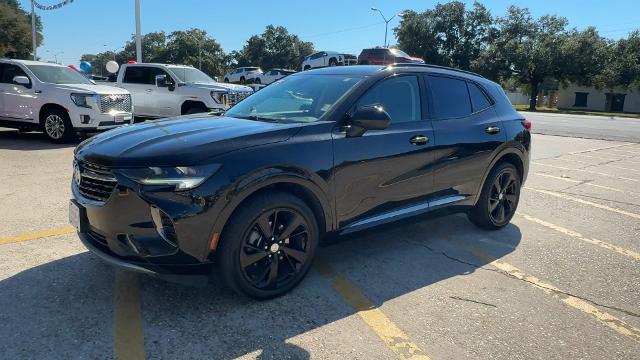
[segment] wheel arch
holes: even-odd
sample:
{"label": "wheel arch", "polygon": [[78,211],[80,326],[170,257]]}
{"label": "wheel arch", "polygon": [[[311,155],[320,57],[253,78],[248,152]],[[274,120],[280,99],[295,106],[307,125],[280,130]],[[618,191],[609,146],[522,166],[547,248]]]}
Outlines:
{"label": "wheel arch", "polygon": [[45,103],[40,107],[38,115],[39,123],[42,126],[44,126],[44,122],[45,116],[48,113],[46,112],[54,109],[63,111],[68,116],[69,116],[68,111],[68,109],[61,105],[54,103]]}
{"label": "wheel arch", "polygon": [[[279,173],[265,178],[261,178],[241,186],[235,186],[227,195],[228,201],[217,217],[210,233],[210,238],[223,234],[225,226],[228,221],[241,206],[257,196],[264,193],[274,191],[279,191],[291,194],[301,199],[313,212],[316,218],[321,235],[333,230],[334,222],[331,204],[327,196],[320,186],[316,184],[308,177],[296,172],[278,170]],[[209,248],[205,251],[207,257],[216,252],[214,248],[213,252]],[[221,237],[219,241],[224,241]]]}
{"label": "wheel arch", "polygon": [[474,205],[476,203],[487,179],[492,169],[498,164],[502,162],[507,162],[513,164],[517,169],[523,185],[528,171],[527,163],[525,161],[525,156],[522,151],[515,147],[508,146],[504,148],[495,155],[483,175],[482,181],[477,190],[473,200]]}
{"label": "wheel arch", "polygon": [[187,110],[193,107],[201,107],[207,110],[207,106],[206,105],[203,101],[199,100],[185,100],[181,105],[180,110],[180,114],[183,115],[185,114]]}

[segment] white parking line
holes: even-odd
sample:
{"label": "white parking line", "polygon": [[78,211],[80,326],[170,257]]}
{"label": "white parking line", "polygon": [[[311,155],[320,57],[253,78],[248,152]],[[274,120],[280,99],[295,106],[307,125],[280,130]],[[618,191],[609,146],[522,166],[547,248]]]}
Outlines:
{"label": "white parking line", "polygon": [[601,185],[595,184],[591,182],[587,181],[582,181],[569,178],[556,176],[548,174],[542,173],[533,173],[533,175],[546,177],[560,180],[579,184],[594,187],[617,192],[636,194],[640,195],[640,194],[631,191],[619,189]]}
{"label": "white parking line", "polygon": [[623,180],[635,182],[640,182],[640,179],[636,178],[630,178],[619,176],[615,176],[610,174],[593,171],[582,169],[571,168],[553,165],[542,163],[535,161],[532,164],[550,167],[565,170],[582,172],[594,174],[602,176],[607,177]]}

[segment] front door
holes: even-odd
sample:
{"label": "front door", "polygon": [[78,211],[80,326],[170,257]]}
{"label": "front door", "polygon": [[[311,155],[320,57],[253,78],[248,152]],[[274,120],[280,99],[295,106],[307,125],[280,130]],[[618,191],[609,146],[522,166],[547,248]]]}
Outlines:
{"label": "front door", "polygon": [[434,202],[443,199],[461,200],[473,195],[478,191],[485,172],[491,160],[495,150],[506,141],[506,133],[501,127],[501,122],[496,119],[496,113],[493,106],[494,102],[487,94],[480,85],[460,78],[431,75],[427,77],[432,101],[433,115],[433,125],[435,133],[435,162],[434,191],[433,198]]}
{"label": "front door", "polygon": [[36,100],[37,94],[33,88],[33,80],[30,87],[18,84],[13,81],[14,77],[21,76],[29,77],[19,66],[10,64],[1,64],[0,77],[0,105],[2,109],[0,115],[8,120],[15,120],[31,122],[38,122],[34,115],[34,104]]}
{"label": "front door", "polygon": [[342,228],[365,226],[392,218],[414,210],[427,208],[427,196],[432,191],[433,133],[431,123],[423,114],[422,94],[424,90],[417,75],[407,75],[384,79],[369,90],[359,99],[355,107],[374,105],[382,106],[391,117],[390,127],[383,130],[369,130],[359,137],[347,137],[343,128],[337,128],[334,132],[334,166],[335,205],[338,224]]}

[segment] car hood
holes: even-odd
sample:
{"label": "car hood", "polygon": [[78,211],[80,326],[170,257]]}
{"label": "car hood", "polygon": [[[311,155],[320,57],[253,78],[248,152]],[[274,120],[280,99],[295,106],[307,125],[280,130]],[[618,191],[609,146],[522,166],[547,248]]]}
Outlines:
{"label": "car hood", "polygon": [[95,136],[81,143],[75,150],[77,160],[90,162],[109,167],[174,166],[186,166],[197,165],[213,157],[236,150],[273,143],[285,141],[295,134],[302,124],[264,122],[225,117],[204,116],[201,114],[155,121],[117,128]]}
{"label": "car hood", "polygon": [[197,83],[191,82],[186,84],[186,86],[194,88],[199,88],[213,90],[228,90],[236,92],[252,92],[253,90],[249,87],[241,85],[232,84],[224,83]]}
{"label": "car hood", "polygon": [[104,85],[84,84],[57,84],[54,85],[57,90],[73,92],[85,93],[108,94],[126,94],[130,93],[127,90],[113,86]]}

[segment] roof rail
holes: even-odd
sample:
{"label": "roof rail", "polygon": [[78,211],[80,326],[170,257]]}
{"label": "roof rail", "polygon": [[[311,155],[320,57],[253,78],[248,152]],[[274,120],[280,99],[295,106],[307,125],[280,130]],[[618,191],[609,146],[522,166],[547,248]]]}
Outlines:
{"label": "roof rail", "polygon": [[447,70],[459,72],[468,74],[484,78],[484,76],[474,72],[443,66],[430,64],[408,63],[395,63],[388,66],[398,66],[419,67],[423,67],[430,68]]}

